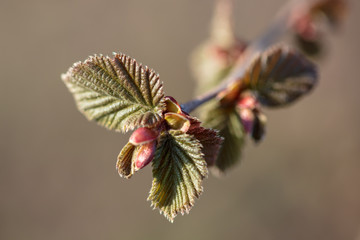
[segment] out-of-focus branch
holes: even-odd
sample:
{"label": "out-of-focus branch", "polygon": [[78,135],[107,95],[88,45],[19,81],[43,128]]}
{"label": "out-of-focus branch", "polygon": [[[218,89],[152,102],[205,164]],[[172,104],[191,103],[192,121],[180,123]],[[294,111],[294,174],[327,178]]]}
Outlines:
{"label": "out-of-focus branch", "polygon": [[295,13],[307,11],[317,2],[323,1],[321,0],[306,0],[302,1],[296,0],[290,0],[278,13],[273,21],[267,29],[261,36],[251,43],[241,55],[237,61],[233,69],[227,77],[223,80],[221,84],[212,90],[196,98],[181,105],[183,111],[189,113],[201,105],[214,98],[222,91],[228,88],[231,84],[240,79],[244,76],[252,61],[257,55],[265,50],[274,43],[289,30],[297,19],[300,15]]}

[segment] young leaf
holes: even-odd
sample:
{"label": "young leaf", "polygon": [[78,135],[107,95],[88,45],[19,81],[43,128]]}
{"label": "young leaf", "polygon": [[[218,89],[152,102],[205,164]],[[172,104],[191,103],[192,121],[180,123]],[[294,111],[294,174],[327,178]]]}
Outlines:
{"label": "young leaf", "polygon": [[174,130],[180,130],[186,133],[190,126],[190,122],[185,115],[174,113],[169,112],[169,113],[164,114],[164,118],[170,128]]}
{"label": "young leaf", "polygon": [[233,166],[240,160],[241,156],[242,148],[244,144],[244,140],[245,136],[242,124],[239,117],[235,111],[232,111],[227,117],[227,122],[224,128],[220,131],[220,135],[225,139],[220,150],[220,152],[216,161],[215,165],[220,171],[224,172],[229,168]]}
{"label": "young leaf", "polygon": [[196,138],[181,131],[174,131],[172,130],[168,133],[164,133],[157,148],[153,162],[153,181],[148,200],[152,200],[152,206],[160,210],[171,223],[178,213],[184,214],[189,212],[194,203],[195,199],[199,197],[203,190],[202,185],[202,179],[207,176],[208,172],[206,163],[201,152],[201,144]]}
{"label": "young leaf", "polygon": [[165,107],[163,100],[164,96],[162,84],[157,73],[153,70],[139,64],[133,59],[123,54],[115,54],[114,58],[102,56],[93,56],[89,58],[84,62],[75,63],[62,78],[66,85],[74,96],[75,100],[80,111],[90,120],[95,120],[102,126],[119,131],[126,131],[134,129],[136,127],[150,127],[156,125],[162,118],[162,112]]}
{"label": "young leaf", "polygon": [[204,111],[205,113],[204,120],[205,118],[204,125],[207,127],[213,128],[219,130],[219,134],[224,140],[220,149],[220,151],[215,162],[215,167],[222,172],[235,165],[240,159],[243,145],[244,145],[245,135],[244,129],[239,116],[236,111],[234,107],[229,107],[225,108],[217,103],[210,104]]}
{"label": "young leaf", "polygon": [[187,133],[194,136],[197,140],[199,140],[202,146],[202,151],[204,155],[204,158],[206,162],[208,167],[214,165],[219,153],[221,145],[223,141],[223,138],[219,135],[219,131],[202,127],[200,126],[200,122],[195,118],[191,118],[191,126]]}
{"label": "young leaf", "polygon": [[309,92],[317,82],[317,76],[316,67],[302,55],[284,46],[276,46],[264,52],[256,58],[243,79],[244,83],[251,89],[257,92],[259,101],[264,105],[269,106],[282,106],[293,102],[303,95]]}
{"label": "young leaf", "polygon": [[141,169],[151,162],[153,159],[156,148],[156,141],[152,141],[137,146],[129,142],[125,145],[119,154],[118,159],[116,164],[116,168],[120,176],[128,179],[137,171]]}
{"label": "young leaf", "polygon": [[123,148],[120,153],[119,152],[118,159],[116,164],[116,168],[120,176],[126,178],[130,178],[134,173],[135,172],[134,167],[134,163],[133,158],[136,151],[136,146],[130,143],[127,143]]}

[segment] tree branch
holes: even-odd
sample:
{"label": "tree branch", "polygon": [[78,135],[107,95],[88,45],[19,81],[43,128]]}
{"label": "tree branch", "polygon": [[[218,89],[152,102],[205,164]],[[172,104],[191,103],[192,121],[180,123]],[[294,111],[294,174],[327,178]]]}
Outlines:
{"label": "tree branch", "polygon": [[196,109],[196,108],[214,98],[222,91],[226,89],[230,85],[244,76],[253,59],[259,54],[275,43],[279,38],[287,32],[292,25],[295,20],[294,15],[295,11],[304,11],[310,8],[311,5],[315,2],[320,0],[310,0],[304,1],[294,0],[290,0],[278,13],[274,20],[263,34],[257,39],[250,44],[236,62],[234,67],[230,74],[224,79],[221,84],[212,90],[189,101],[181,105],[183,111],[189,113]]}

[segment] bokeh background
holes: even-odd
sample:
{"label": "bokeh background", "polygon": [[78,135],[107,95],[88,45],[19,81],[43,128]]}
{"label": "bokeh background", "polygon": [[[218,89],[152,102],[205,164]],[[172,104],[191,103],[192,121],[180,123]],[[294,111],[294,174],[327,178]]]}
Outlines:
{"label": "bokeh background", "polygon": [[[146,200],[152,179],[150,166],[128,180],[120,178],[115,169],[116,158],[129,136],[106,130],[87,120],[77,111],[72,97],[60,79],[60,74],[64,72],[75,62],[95,53],[111,54],[114,50],[124,52],[160,72],[167,96],[172,95],[182,102],[192,98],[195,84],[189,70],[189,53],[208,36],[208,28],[213,8],[213,1],[119,0],[8,1],[2,0],[0,4],[0,76],[0,137],[0,239],[236,239],[253,239],[360,240],[360,83],[359,79],[360,35],[360,1],[352,1],[349,15],[343,27],[328,40],[329,51],[319,65],[321,76],[319,84],[311,94],[288,108],[266,111],[269,121],[266,139],[258,147],[248,142],[242,162],[222,178],[209,177],[204,183],[205,191],[189,215],[177,217],[172,225],[157,210],[153,211]],[[236,33],[251,40],[262,32],[285,0],[235,0]]]}

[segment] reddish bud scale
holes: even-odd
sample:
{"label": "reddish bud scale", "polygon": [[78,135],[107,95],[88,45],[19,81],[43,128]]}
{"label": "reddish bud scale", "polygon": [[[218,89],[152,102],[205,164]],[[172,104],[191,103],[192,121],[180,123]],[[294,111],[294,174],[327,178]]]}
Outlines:
{"label": "reddish bud scale", "polygon": [[239,108],[243,109],[247,108],[245,109],[254,109],[259,107],[259,105],[256,99],[254,99],[256,98],[251,96],[247,96],[242,98],[238,101],[238,103],[237,104]]}
{"label": "reddish bud scale", "polygon": [[240,109],[239,112],[240,118],[243,125],[244,129],[247,134],[252,133],[254,125],[254,121],[255,117],[253,111],[249,109],[245,108],[244,109]]}
{"label": "reddish bud scale", "polygon": [[255,97],[251,95],[247,95],[241,98],[240,98],[238,102],[237,103],[237,110],[244,128],[245,132],[251,136],[255,142],[257,142],[261,140],[265,133],[266,118],[264,114],[261,112],[259,103]]}
{"label": "reddish bud scale", "polygon": [[187,117],[187,116],[183,114],[171,113],[166,113],[165,115],[165,119],[168,125],[171,129],[180,130],[183,132],[187,132],[189,130],[190,126],[190,121]]}
{"label": "reddish bud scale", "polygon": [[187,132],[189,129],[191,124],[186,113],[182,111],[181,107],[178,103],[174,98],[170,96],[166,96],[165,99],[166,106],[166,110],[164,116],[165,121],[167,125],[170,129],[179,130],[183,132]]}
{"label": "reddish bud scale", "polygon": [[130,137],[129,142],[136,146],[154,141],[155,140],[156,140],[159,135],[159,132],[156,131],[148,128],[143,127],[135,130]]}
{"label": "reddish bud scale", "polygon": [[156,149],[156,141],[153,141],[139,146],[138,147],[135,160],[134,161],[135,172],[143,168],[147,165],[153,160]]}
{"label": "reddish bud scale", "polygon": [[166,112],[181,113],[182,111],[182,110],[179,104],[178,103],[174,98],[170,96],[166,96],[165,99],[166,108]]}
{"label": "reddish bud scale", "polygon": [[303,38],[309,41],[310,40],[314,40],[318,38],[318,32],[314,23],[310,15],[305,15],[303,16],[297,20],[294,27],[296,32]]}

